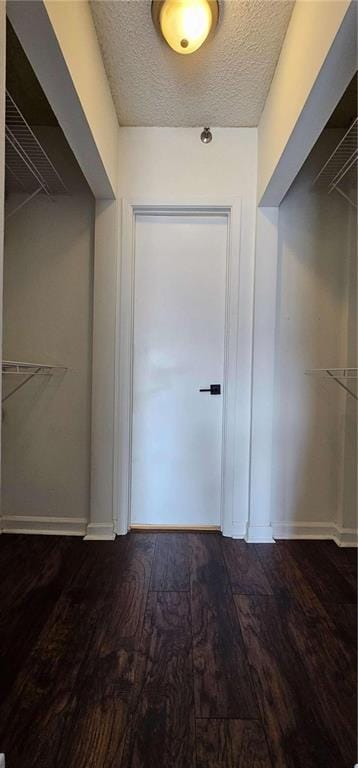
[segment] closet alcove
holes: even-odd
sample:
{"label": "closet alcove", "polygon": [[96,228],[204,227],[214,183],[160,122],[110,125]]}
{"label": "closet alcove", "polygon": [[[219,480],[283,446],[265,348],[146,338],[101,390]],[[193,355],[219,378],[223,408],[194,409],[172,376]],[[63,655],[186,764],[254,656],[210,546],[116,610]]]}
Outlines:
{"label": "closet alcove", "polygon": [[357,522],[357,245],[357,75],[355,75],[282,203],[279,212],[278,294],[277,305],[273,489],[273,509],[284,510],[284,519],[278,529],[283,536],[289,532],[315,538],[331,538],[333,530],[341,545],[351,543]]}
{"label": "closet alcove", "polygon": [[94,204],[93,196],[9,21],[7,26],[6,87],[5,228],[4,265],[2,427],[2,514],[4,531],[55,531],[61,520],[68,519],[68,531],[61,529],[61,533],[84,533],[89,507],[91,370],[93,274]]}

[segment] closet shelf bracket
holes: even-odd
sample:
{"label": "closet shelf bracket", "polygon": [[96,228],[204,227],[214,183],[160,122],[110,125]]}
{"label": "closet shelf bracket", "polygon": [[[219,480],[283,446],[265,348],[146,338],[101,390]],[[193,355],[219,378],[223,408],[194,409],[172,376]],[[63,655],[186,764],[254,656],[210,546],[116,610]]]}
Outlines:
{"label": "closet shelf bracket", "polygon": [[311,375],[320,378],[329,378],[333,380],[356,400],[358,400],[358,393],[352,389],[353,385],[352,381],[358,381],[358,368],[332,368],[326,369],[320,368],[318,369],[309,369],[305,371],[305,375]]}
{"label": "closet shelf bracket", "polygon": [[22,388],[27,383],[36,376],[40,375],[51,376],[55,374],[62,374],[66,372],[67,368],[63,366],[58,366],[36,363],[12,361],[2,361],[2,374],[4,375],[24,377],[12,390],[2,397],[2,404],[14,394]]}
{"label": "closet shelf bracket", "polygon": [[32,193],[27,196],[23,201],[13,208],[10,212],[6,214],[5,218],[6,222],[9,219],[28,203],[42,191],[42,187],[40,187],[37,189]]}

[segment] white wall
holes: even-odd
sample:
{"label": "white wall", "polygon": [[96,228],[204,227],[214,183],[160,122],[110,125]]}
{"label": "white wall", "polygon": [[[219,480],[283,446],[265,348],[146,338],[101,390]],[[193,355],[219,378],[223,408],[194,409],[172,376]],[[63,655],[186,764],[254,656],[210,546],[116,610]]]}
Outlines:
{"label": "white wall", "polygon": [[[243,466],[248,460],[250,420],[252,311],[256,204],[256,165],[257,129],[213,129],[213,142],[207,146],[200,143],[200,129],[146,128],[121,128],[120,132],[119,149],[119,181],[118,196],[135,202],[150,203],[195,203],[201,200],[227,203],[234,198],[241,198],[242,210],[240,294],[248,309],[243,317],[239,330],[239,353],[246,362],[239,373],[240,398],[242,405],[240,427],[242,439],[240,443],[241,459]],[[98,260],[96,283],[96,306],[106,306],[105,320],[107,334],[98,339],[102,357],[108,362],[105,372],[107,387],[107,403],[113,403],[114,360],[110,363],[113,352],[112,342],[115,323],[115,305],[112,291],[108,292],[115,267],[115,254],[107,252],[105,258]],[[102,398],[102,429],[109,439],[103,444],[102,463],[111,468],[113,457],[111,439],[113,432],[113,411],[110,406],[106,412]],[[245,501],[240,510],[236,510],[234,522],[243,529],[247,522],[248,480],[241,492]],[[109,519],[108,503],[95,508],[92,521],[105,526]]]}
{"label": "white wall", "polygon": [[272,431],[274,388],[274,357],[276,313],[278,230],[278,208],[258,208],[256,222],[254,299],[251,415],[250,503],[249,518],[245,539],[250,542],[272,542],[271,509],[271,471]]}
{"label": "white wall", "polygon": [[[3,227],[4,223],[4,175],[5,165],[4,161],[5,153],[5,102],[6,52],[6,4],[1,2],[0,7],[0,360],[2,363],[1,339],[2,341],[2,305],[3,283],[3,247],[4,231]],[[0,459],[1,457],[1,421],[0,423]],[[0,396],[2,389],[2,385],[0,382]]]}
{"label": "white wall", "polygon": [[[336,193],[329,195],[311,189],[312,180],[337,140],[337,131],[326,131],[316,146],[280,207],[279,215],[278,270],[276,325],[275,404],[272,477],[272,516],[275,534],[300,533],[324,534],[331,524],[342,520],[342,484],[348,465],[352,468],[353,453],[344,455],[346,407],[346,395],[335,382],[305,376],[304,371],[310,368],[356,366],[352,356],[347,356],[347,312],[349,292],[355,290],[347,279],[352,259],[352,241],[349,236],[350,208],[348,203]],[[350,509],[355,500],[350,497]]]}
{"label": "white wall", "polygon": [[[39,516],[52,519],[41,524],[43,529],[83,533],[89,514],[90,461],[90,426],[94,215],[94,200],[59,129],[41,129],[41,137],[69,189],[69,194],[57,196],[54,202],[40,195],[8,220],[6,228],[4,278],[4,358],[64,365],[69,369],[63,377],[34,378],[4,404],[3,439],[3,523],[5,529],[37,528]],[[7,390],[20,380],[10,381],[7,376]],[[14,201],[10,197],[7,204],[10,208]],[[36,519],[15,520],[12,517]]]}
{"label": "white wall", "polygon": [[[357,426],[358,420],[358,402],[347,394],[346,398],[345,419],[344,453],[341,512],[339,519],[341,526],[348,529],[358,529],[358,473],[357,448],[358,430]],[[356,211],[353,207],[349,209],[349,218],[347,228],[348,252],[346,277],[348,290],[347,312],[346,319],[347,327],[346,352],[347,366],[352,367],[357,367],[358,351],[358,320],[357,313],[358,293],[357,270],[357,218]],[[358,394],[358,381],[351,380],[346,382],[357,396]],[[357,194],[357,190],[351,190],[351,194]]]}
{"label": "white wall", "polygon": [[95,227],[94,286],[92,394],[92,433],[91,456],[91,501],[90,524],[87,530],[87,538],[113,538],[113,501],[114,431],[114,377],[117,269],[120,257],[119,227],[120,213],[119,201],[96,200]]}

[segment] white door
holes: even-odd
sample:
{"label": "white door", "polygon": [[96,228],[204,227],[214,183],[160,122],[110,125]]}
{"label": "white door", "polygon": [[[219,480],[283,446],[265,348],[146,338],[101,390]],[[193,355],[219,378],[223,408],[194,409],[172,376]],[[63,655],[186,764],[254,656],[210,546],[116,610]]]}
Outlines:
{"label": "white door", "polygon": [[[222,426],[227,230],[227,220],[225,216],[171,215],[137,215],[135,232],[135,277],[132,457],[131,525],[178,526],[220,526]],[[199,392],[211,385],[220,385],[221,393]]]}

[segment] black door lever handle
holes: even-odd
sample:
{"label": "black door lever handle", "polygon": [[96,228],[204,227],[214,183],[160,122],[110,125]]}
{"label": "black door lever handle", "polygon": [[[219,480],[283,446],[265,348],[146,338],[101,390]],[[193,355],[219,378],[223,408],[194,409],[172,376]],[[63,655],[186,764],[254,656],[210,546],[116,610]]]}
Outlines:
{"label": "black door lever handle", "polygon": [[202,388],[198,391],[203,392],[208,392],[212,395],[220,395],[221,393],[221,385],[219,384],[213,384],[208,388]]}

